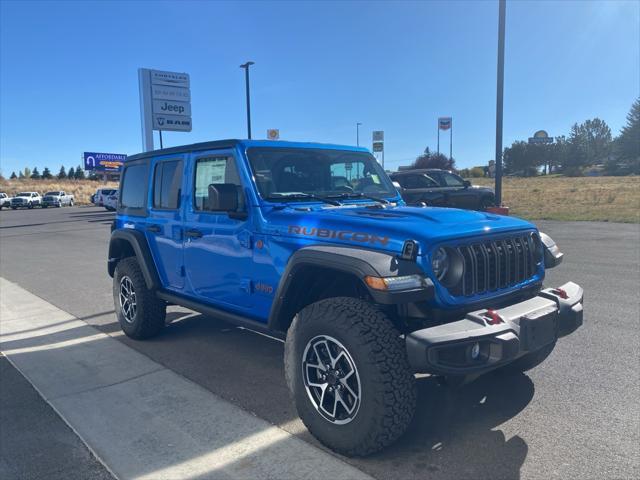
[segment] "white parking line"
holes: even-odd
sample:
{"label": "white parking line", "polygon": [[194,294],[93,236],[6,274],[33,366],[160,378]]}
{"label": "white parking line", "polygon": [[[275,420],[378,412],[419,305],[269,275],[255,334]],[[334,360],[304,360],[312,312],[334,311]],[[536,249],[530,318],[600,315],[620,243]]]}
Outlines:
{"label": "white parking line", "polygon": [[0,278],[0,349],[15,367],[25,376],[114,475],[122,479],[317,479],[371,479],[367,475],[336,457],[307,443],[235,406],[132,349],[7,280]]}

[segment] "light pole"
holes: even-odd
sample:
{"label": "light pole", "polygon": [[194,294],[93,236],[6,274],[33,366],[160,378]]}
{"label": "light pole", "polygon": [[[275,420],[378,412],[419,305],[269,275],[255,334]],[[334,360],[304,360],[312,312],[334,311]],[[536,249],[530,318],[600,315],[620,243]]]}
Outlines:
{"label": "light pole", "polygon": [[246,96],[247,123],[248,140],[252,138],[251,133],[251,124],[250,101],[250,96],[249,67],[255,63],[251,61],[249,61],[244,64],[240,65],[240,69],[241,68],[245,69]]}
{"label": "light pole", "polygon": [[356,125],[357,141],[357,146],[359,146],[359,126],[363,125],[361,124],[363,123],[357,122]]}
{"label": "light pole", "polygon": [[497,206],[502,206],[502,158],[503,124],[503,101],[504,79],[504,59],[505,37],[505,22],[506,0],[499,0],[499,19],[498,42],[497,88],[496,119],[496,149],[495,158],[496,162],[495,181],[495,202]]}

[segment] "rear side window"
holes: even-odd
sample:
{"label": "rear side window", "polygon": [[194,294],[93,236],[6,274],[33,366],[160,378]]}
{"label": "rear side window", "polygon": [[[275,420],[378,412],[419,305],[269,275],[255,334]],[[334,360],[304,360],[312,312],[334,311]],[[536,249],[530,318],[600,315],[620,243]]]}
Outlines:
{"label": "rear side window", "polygon": [[126,167],[123,174],[122,187],[122,193],[120,197],[120,206],[125,209],[144,209],[146,206],[147,164],[139,164]]}
{"label": "rear side window", "polygon": [[240,186],[241,184],[235,162],[234,157],[230,156],[212,156],[198,159],[196,163],[194,200],[194,206],[196,210],[207,210],[208,192],[208,185],[228,183]]}
{"label": "rear side window", "polygon": [[154,177],[153,204],[154,208],[165,209],[177,209],[179,206],[179,202],[182,180],[182,173],[183,165],[180,159],[175,161],[166,161],[158,163],[155,168]]}

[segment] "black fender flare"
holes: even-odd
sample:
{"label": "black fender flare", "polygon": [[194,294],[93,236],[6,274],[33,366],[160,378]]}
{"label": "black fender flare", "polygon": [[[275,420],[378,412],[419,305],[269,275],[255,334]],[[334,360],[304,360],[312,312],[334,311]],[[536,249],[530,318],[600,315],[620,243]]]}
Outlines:
{"label": "black fender flare", "polygon": [[141,269],[148,288],[154,290],[159,289],[161,285],[158,273],[146,239],[144,233],[133,229],[119,229],[112,232],[109,245],[108,262],[108,274],[113,277],[117,263],[121,258],[125,257],[127,252],[133,252],[138,262]]}
{"label": "black fender flare", "polygon": [[[434,290],[433,284],[430,279],[426,277],[424,272],[414,261],[401,259],[396,255],[384,252],[348,247],[320,245],[301,248],[292,254],[280,279],[270,312],[268,323],[269,328],[275,331],[285,331],[289,322],[296,312],[288,311],[286,303],[288,291],[297,274],[306,267],[319,267],[353,275],[359,279],[367,289],[374,302],[387,305],[408,303],[427,300],[433,298]],[[368,286],[365,281],[365,276],[380,277],[392,277],[410,275],[415,274],[425,276],[425,283],[421,288],[394,292],[375,290]]]}

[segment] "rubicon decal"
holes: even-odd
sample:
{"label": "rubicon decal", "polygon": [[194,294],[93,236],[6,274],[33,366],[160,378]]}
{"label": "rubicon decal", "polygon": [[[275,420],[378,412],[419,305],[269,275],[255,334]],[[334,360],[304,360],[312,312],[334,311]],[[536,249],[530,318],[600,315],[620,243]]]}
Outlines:
{"label": "rubicon decal", "polygon": [[337,239],[345,241],[373,244],[379,243],[380,245],[385,246],[389,243],[389,236],[381,236],[364,232],[344,231],[333,230],[322,228],[297,226],[291,225],[288,228],[288,233],[292,234],[323,238]]}

